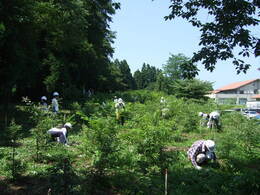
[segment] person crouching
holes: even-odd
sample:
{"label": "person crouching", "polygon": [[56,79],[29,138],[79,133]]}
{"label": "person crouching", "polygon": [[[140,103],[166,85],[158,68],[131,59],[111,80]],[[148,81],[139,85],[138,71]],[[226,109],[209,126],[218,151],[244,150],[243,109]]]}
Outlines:
{"label": "person crouching", "polygon": [[193,165],[197,170],[201,170],[203,165],[204,165],[210,161],[212,161],[210,160],[216,161],[216,156],[214,151],[215,149],[215,142],[211,140],[197,140],[199,141],[194,142],[187,152],[188,157],[191,161]]}
{"label": "person crouching", "polygon": [[222,128],[221,127],[220,122],[220,113],[218,111],[214,111],[210,113],[209,116],[209,120],[207,125],[209,129],[210,128],[211,129],[215,127],[218,129]]}
{"label": "person crouching", "polygon": [[200,125],[204,127],[205,126],[207,126],[209,119],[209,114],[201,112],[199,112],[199,116],[201,117],[200,124]]}
{"label": "person crouching", "polygon": [[53,140],[66,145],[68,144],[68,140],[67,138],[68,134],[68,130],[72,128],[72,127],[71,123],[65,123],[63,127],[61,128],[59,128],[55,127],[48,130],[47,133],[50,134]]}

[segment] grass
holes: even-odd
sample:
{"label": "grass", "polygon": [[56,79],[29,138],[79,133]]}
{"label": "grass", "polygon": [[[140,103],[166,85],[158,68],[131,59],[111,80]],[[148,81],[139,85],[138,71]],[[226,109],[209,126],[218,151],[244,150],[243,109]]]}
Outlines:
{"label": "grass", "polygon": [[[221,131],[207,129],[198,125],[200,119],[197,115],[198,111],[207,112],[217,109],[227,109],[227,106],[221,107],[210,102],[200,103],[178,99],[172,96],[165,96],[168,103],[169,116],[164,118],[155,114],[160,112],[159,100],[162,94],[151,92],[132,92],[121,95],[126,99],[133,100],[137,102],[126,102],[126,122],[124,126],[118,125],[115,120],[115,114],[112,99],[101,94],[86,103],[73,103],[59,118],[44,120],[36,120],[41,121],[28,128],[28,123],[31,118],[25,121],[27,126],[23,128],[15,148],[15,159],[19,160],[26,168],[14,179],[7,165],[11,161],[7,158],[12,155],[12,146],[1,145],[0,150],[0,191],[4,194],[45,194],[50,190],[55,194],[164,194],[164,170],[168,167],[168,194],[257,194],[259,190],[258,182],[259,178],[260,157],[259,148],[259,134],[260,129],[255,122],[246,119],[238,114],[226,113],[222,116],[223,127]],[[211,163],[201,171],[195,170],[186,155],[186,149],[191,146],[193,142],[200,139],[213,139],[217,145],[218,164]],[[36,161],[36,141],[31,129],[38,127],[44,132],[48,130],[50,120],[53,125],[68,120],[73,123],[73,129],[69,135],[70,147],[66,147],[56,143],[51,142],[45,137],[39,151],[40,158]],[[105,101],[106,107],[99,104],[100,100]],[[36,116],[26,110],[27,116]],[[168,151],[163,151],[164,147],[173,148]],[[141,97],[141,104],[137,99]],[[23,126],[23,121],[18,123]],[[66,112],[66,119],[63,118]]]}

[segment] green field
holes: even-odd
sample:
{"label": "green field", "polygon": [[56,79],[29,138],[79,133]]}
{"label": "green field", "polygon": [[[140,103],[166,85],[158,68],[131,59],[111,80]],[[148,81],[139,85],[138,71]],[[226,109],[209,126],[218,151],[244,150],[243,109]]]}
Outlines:
{"label": "green field", "polygon": [[[259,122],[247,119],[239,113],[231,112],[221,112],[221,120],[222,128],[218,130],[199,126],[200,119],[198,115],[200,111],[208,113],[215,110],[223,111],[232,107],[225,105],[220,106],[208,101],[188,100],[180,99],[160,93],[149,91],[130,91],[116,94],[98,94],[89,99],[76,102],[63,102],[60,114],[56,116],[40,111],[35,104],[26,105],[22,103],[14,108],[12,112],[8,117],[8,121],[14,120],[5,130],[1,131],[0,144],[0,194],[47,194],[48,190],[50,194],[165,194],[165,169],[168,173],[167,191],[169,194],[259,194],[260,164],[260,129]],[[194,141],[201,139],[211,139],[215,141],[216,147],[217,162],[210,164],[199,171],[194,168],[187,157],[186,151]],[[46,131],[50,128],[66,122],[71,122],[73,127],[69,135],[69,147],[51,141]],[[126,109],[123,114],[126,119],[125,125],[119,125],[115,119],[115,112],[113,100],[114,95],[123,98],[126,104]],[[165,117],[161,116],[160,96],[164,95],[169,111]]]}

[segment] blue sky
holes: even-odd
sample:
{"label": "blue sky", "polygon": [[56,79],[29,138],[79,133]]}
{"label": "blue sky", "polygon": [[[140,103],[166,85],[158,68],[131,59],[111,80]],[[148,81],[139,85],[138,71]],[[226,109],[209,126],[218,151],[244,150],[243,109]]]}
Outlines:
{"label": "blue sky", "polygon": [[[183,53],[186,57],[191,57],[194,52],[199,50],[199,45],[200,33],[196,28],[182,19],[178,19],[170,21],[165,21],[164,18],[170,11],[168,8],[170,4],[170,0],[116,0],[121,3],[121,8],[113,17],[113,22],[110,26],[112,31],[116,31],[116,37],[117,37],[113,46],[115,50],[114,59],[127,60],[132,73],[141,68],[143,63],[147,63],[158,68],[162,68],[162,65],[165,64],[170,55],[173,54]],[[256,71],[260,66],[260,57],[256,58],[252,56],[243,60],[252,65],[250,70],[245,74],[237,75],[234,67],[231,61],[218,61],[216,68],[213,73],[207,72],[199,62],[197,64],[200,70],[199,79],[214,82],[213,86],[215,89],[233,82],[260,78],[260,71]],[[256,26],[253,30],[256,36],[260,37],[260,28]],[[204,20],[209,20],[207,14],[204,14]]]}

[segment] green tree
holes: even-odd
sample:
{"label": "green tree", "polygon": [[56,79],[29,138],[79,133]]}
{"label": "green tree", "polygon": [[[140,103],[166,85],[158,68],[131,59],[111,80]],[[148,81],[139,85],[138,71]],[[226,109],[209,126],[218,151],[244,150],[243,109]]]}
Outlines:
{"label": "green tree", "polygon": [[170,80],[169,78],[164,76],[162,72],[160,72],[157,77],[155,85],[155,90],[159,91],[163,91],[167,93],[169,93],[169,88]]}
{"label": "green tree", "polygon": [[137,87],[137,89],[143,89],[143,78],[142,74],[140,70],[138,70],[134,72],[134,77]]}
{"label": "green tree", "polygon": [[112,1],[74,0],[55,1],[51,0],[31,0],[11,1],[3,0],[0,4],[0,47],[1,51],[0,56],[0,74],[2,81],[0,84],[0,88],[2,92],[0,98],[5,99],[7,103],[13,96],[19,97],[22,95],[27,95],[31,97],[37,98],[48,91],[58,90],[63,94],[71,89],[82,91],[82,88],[93,88],[101,91],[108,82],[112,72],[110,59],[113,53],[113,49],[111,45],[115,36],[113,32],[108,28],[116,9],[120,8],[120,4]]}
{"label": "green tree", "polygon": [[[167,20],[171,20],[177,17],[180,17],[186,20],[201,31],[201,37],[199,45],[202,46],[200,50],[193,55],[192,60],[194,62],[202,61],[202,62],[207,70],[213,71],[218,59],[223,60],[232,59],[238,73],[247,71],[250,65],[245,63],[244,61],[235,57],[234,50],[236,47],[240,47],[240,51],[238,54],[248,58],[253,51],[256,50],[258,38],[250,31],[250,27],[259,25],[260,5],[258,0],[217,0],[213,1],[195,0],[190,0],[186,1],[180,0],[171,0],[171,6],[170,4],[171,13],[164,18]],[[206,10],[209,16],[213,20],[204,22],[200,16],[201,10]]]}
{"label": "green tree", "polygon": [[143,63],[143,65],[141,70],[142,71],[138,70],[134,73],[134,78],[138,89],[143,89],[148,87],[152,85],[156,82],[157,77],[160,71],[160,70],[155,68],[154,66],[150,66],[149,64]]}
{"label": "green tree", "polygon": [[197,79],[192,79],[190,80],[187,79],[183,80],[177,80],[171,84],[171,89],[170,93],[175,95],[175,96],[179,98],[196,99],[209,99],[204,95],[206,95],[210,92],[209,91],[213,90],[212,83],[211,83],[207,81],[201,81]]}
{"label": "green tree", "polygon": [[190,59],[183,54],[176,54],[178,55],[171,54],[167,62],[163,67],[163,69],[164,75],[172,80],[175,80],[189,78],[193,78],[198,74],[198,70],[197,66],[192,63]]}
{"label": "green tree", "polygon": [[123,85],[123,89],[134,89],[136,88],[136,84],[134,79],[131,73],[131,71],[128,64],[126,60],[119,61],[117,58],[114,63],[115,63],[115,64],[119,69],[121,73],[122,80],[124,87]]}

